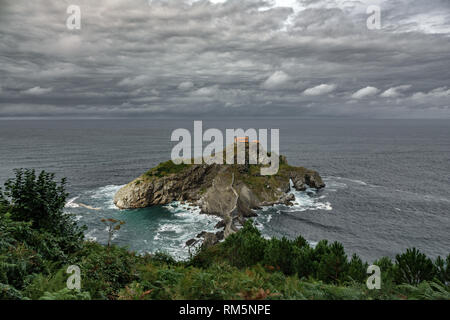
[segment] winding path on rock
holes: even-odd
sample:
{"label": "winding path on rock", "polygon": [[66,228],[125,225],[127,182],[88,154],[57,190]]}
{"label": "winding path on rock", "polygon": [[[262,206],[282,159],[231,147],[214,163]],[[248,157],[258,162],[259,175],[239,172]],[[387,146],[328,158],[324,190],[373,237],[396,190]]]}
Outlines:
{"label": "winding path on rock", "polygon": [[231,234],[237,231],[237,230],[233,223],[233,216],[237,216],[238,212],[237,211],[237,206],[239,198],[239,194],[237,192],[234,188],[234,179],[235,181],[234,173],[232,173],[232,178],[231,183],[229,188],[231,189],[235,196],[234,205],[227,215],[226,224],[224,231],[224,237],[226,238]]}

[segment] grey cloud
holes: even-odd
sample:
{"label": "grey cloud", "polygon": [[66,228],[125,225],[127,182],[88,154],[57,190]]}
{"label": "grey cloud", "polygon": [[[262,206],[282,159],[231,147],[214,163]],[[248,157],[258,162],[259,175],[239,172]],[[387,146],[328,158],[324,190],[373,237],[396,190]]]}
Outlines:
{"label": "grey cloud", "polygon": [[[69,0],[5,0],[0,3],[0,116],[32,115],[117,116],[233,116],[237,115],[296,116],[396,117],[423,116],[450,117],[448,89],[450,57],[450,13],[448,1],[435,0],[425,1],[413,0],[345,1],[341,0],[299,1],[295,9],[271,5],[271,1],[231,0],[215,4],[208,1],[167,1],[79,0],[82,16],[82,30],[67,30],[65,23],[67,6],[74,3]],[[366,28],[366,7],[373,2],[379,3],[382,10],[382,29],[371,31]]]}
{"label": "grey cloud", "polygon": [[306,89],[303,94],[309,96],[316,96],[333,92],[336,88],[336,85],[332,84],[323,84],[310,88]]}
{"label": "grey cloud", "polygon": [[283,88],[290,84],[291,79],[290,76],[283,71],[275,71],[262,85],[263,88],[270,90],[282,89]]}
{"label": "grey cloud", "polygon": [[38,86],[23,91],[23,94],[28,95],[42,95],[47,94],[53,91],[53,88],[42,88]]}
{"label": "grey cloud", "polygon": [[379,89],[374,87],[369,86],[364,88],[363,88],[354,93],[352,96],[353,99],[361,99],[373,96],[377,94],[380,90]]}
{"label": "grey cloud", "polygon": [[380,96],[386,98],[397,98],[405,95],[402,93],[412,87],[409,85],[403,85],[401,86],[393,87],[388,89],[381,94]]}
{"label": "grey cloud", "polygon": [[181,83],[180,83],[178,87],[178,89],[183,90],[188,90],[194,87],[194,84],[190,81],[186,81]]}

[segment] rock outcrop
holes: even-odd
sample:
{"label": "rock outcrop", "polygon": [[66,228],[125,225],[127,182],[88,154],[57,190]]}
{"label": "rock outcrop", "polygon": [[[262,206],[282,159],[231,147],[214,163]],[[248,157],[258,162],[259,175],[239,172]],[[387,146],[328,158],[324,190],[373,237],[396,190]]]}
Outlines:
{"label": "rock outcrop", "polygon": [[[236,223],[242,223],[245,218],[256,216],[253,210],[261,207],[277,204],[291,205],[295,197],[289,193],[291,186],[300,192],[309,188],[319,189],[326,187],[319,174],[315,171],[288,165],[286,158],[280,155],[280,167],[278,173],[272,176],[260,176],[261,165],[224,165],[212,164],[190,165],[184,164],[176,165],[171,161],[160,164],[143,175],[120,189],[115,196],[114,203],[119,209],[134,209],[167,204],[176,201],[187,202],[200,207],[203,213],[218,216],[222,218],[223,235],[225,238],[237,230]],[[207,243],[214,242],[209,234]]]}

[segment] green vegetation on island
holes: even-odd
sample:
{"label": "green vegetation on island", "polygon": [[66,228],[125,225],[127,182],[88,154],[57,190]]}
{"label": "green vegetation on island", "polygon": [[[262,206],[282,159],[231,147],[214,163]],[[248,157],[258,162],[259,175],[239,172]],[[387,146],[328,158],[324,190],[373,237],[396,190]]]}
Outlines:
{"label": "green vegetation on island", "polygon": [[[4,188],[0,190],[0,299],[84,300],[91,299],[132,300],[155,299],[375,299],[450,299],[450,255],[432,260],[415,249],[409,250],[393,259],[385,257],[373,262],[381,268],[381,290],[369,290],[366,285],[368,264],[355,255],[348,257],[341,243],[321,241],[313,249],[301,235],[296,240],[280,239],[264,239],[249,219],[240,231],[232,234],[219,244],[201,249],[186,261],[177,261],[165,253],[141,255],[115,245],[107,246],[85,240],[83,234],[84,228],[78,226],[71,216],[64,212],[67,195],[65,191],[65,181],[55,182],[54,175],[43,172],[36,176],[35,170],[16,170],[16,177],[6,182]],[[70,290],[65,286],[69,276],[66,272],[69,265],[78,265],[81,271],[81,290]]]}

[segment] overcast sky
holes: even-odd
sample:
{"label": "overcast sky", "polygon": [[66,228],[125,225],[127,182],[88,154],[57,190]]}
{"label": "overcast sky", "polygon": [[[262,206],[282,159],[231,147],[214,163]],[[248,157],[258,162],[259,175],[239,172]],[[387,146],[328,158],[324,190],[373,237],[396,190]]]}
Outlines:
{"label": "overcast sky", "polygon": [[[108,117],[137,116],[158,117],[187,116],[191,117],[238,116],[394,118],[450,118],[450,0],[368,0],[355,1],[337,0],[284,0],[270,1],[248,0],[183,1],[173,0],[0,0],[0,117],[34,116],[83,117]],[[68,5],[78,5],[81,9],[81,30],[69,30],[66,25]],[[366,20],[371,15],[366,12],[369,5],[378,5],[381,9],[381,30],[368,30]]]}

